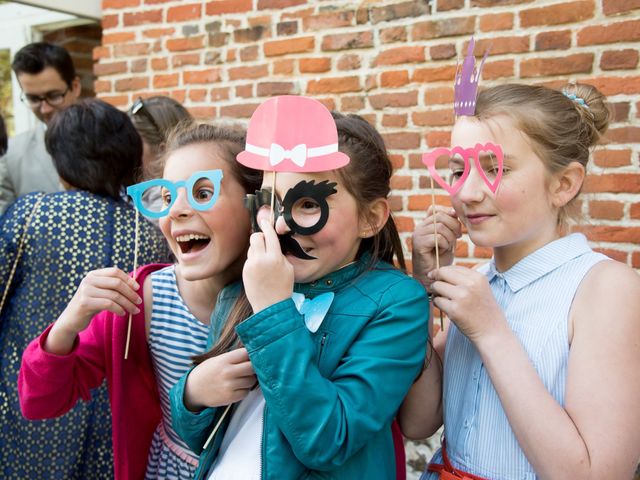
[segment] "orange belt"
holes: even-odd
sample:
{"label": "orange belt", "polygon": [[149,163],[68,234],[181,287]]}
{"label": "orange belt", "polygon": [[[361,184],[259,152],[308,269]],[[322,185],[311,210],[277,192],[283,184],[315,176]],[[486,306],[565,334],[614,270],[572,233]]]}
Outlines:
{"label": "orange belt", "polygon": [[442,456],[443,464],[429,464],[428,471],[435,472],[440,474],[440,480],[487,480],[487,479],[456,469],[450,462],[446,452],[446,441],[443,439],[441,452]]}

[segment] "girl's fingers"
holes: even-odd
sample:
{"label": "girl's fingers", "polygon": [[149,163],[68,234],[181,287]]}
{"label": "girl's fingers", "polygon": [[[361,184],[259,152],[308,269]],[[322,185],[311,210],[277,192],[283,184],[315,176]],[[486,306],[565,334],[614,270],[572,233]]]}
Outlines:
{"label": "girl's fingers", "polygon": [[230,363],[234,364],[238,364],[243,363],[249,361],[249,357],[247,349],[243,347],[241,347],[222,354],[221,357],[224,356]]}
{"label": "girl's fingers", "polygon": [[471,277],[481,274],[469,268],[453,265],[440,268],[429,273],[429,277],[434,280],[445,282],[454,285],[468,284]]}
{"label": "girl's fingers", "polygon": [[432,301],[434,306],[443,312],[447,317],[451,317],[451,309],[453,305],[453,301],[445,297],[435,296]]}
{"label": "girl's fingers", "polygon": [[106,297],[111,298],[109,292],[115,292],[126,298],[129,302],[136,304],[140,304],[142,301],[141,297],[137,294],[133,287],[128,281],[129,277],[122,278],[120,277],[111,277],[101,276],[94,278],[91,286],[94,288],[95,295],[101,295],[100,291]]}
{"label": "girl's fingers", "polygon": [[431,291],[435,296],[440,297],[444,297],[450,299],[452,299],[455,294],[456,286],[446,282],[442,281],[434,281],[430,287]]}
{"label": "girl's fingers", "polygon": [[256,255],[262,253],[264,253],[266,249],[264,235],[262,232],[257,232],[250,235],[250,243],[249,250],[252,255]]}
{"label": "girl's fingers", "polygon": [[209,359],[205,362],[210,364],[212,369],[215,369],[216,373],[220,371],[224,368],[228,373],[229,377],[237,378],[254,376],[254,371],[247,352],[246,348],[242,347],[230,351]]}
{"label": "girl's fingers", "polygon": [[127,313],[123,308],[116,304],[112,302],[111,302],[107,304],[108,306],[100,310],[103,311],[108,311],[118,316],[123,316]]}
{"label": "girl's fingers", "polygon": [[130,276],[122,270],[116,267],[110,267],[106,268],[93,271],[90,275],[94,278],[116,278],[129,285],[135,290],[139,290],[139,286],[135,280]]}
{"label": "girl's fingers", "polygon": [[254,376],[255,372],[252,365],[250,361],[246,361],[233,366],[233,375],[237,377],[245,377]]}
{"label": "girl's fingers", "polygon": [[237,389],[251,389],[257,382],[257,378],[254,374],[249,376],[241,377],[237,379],[236,388]]}
{"label": "girl's fingers", "polygon": [[279,240],[276,232],[272,225],[268,222],[263,219],[260,223],[260,227],[264,234],[265,247],[267,252],[272,253],[276,252],[281,254],[281,249]]}
{"label": "girl's fingers", "polygon": [[436,229],[436,241],[438,244],[439,248],[446,250],[452,249],[455,246],[457,239],[454,233],[450,230],[442,225],[438,225]]}
{"label": "girl's fingers", "polygon": [[446,207],[438,205],[435,208],[431,207],[428,208],[424,221],[430,220],[432,223],[434,214],[438,218],[443,218],[441,219],[447,218],[457,220],[457,215],[455,211],[452,207]]}
{"label": "girl's fingers", "polygon": [[435,212],[442,212],[446,213],[450,215],[455,215],[455,211],[452,207],[448,207],[441,205],[437,205],[439,204],[433,205],[433,204],[428,207],[426,212],[428,216],[433,214]]}
{"label": "girl's fingers", "polygon": [[244,388],[246,389],[242,389],[234,390],[232,395],[231,395],[229,399],[229,403],[236,403],[242,400],[247,397],[251,390],[251,388]]}
{"label": "girl's fingers", "polygon": [[99,291],[90,292],[88,293],[93,293],[92,297],[101,300],[103,307],[99,310],[109,310],[120,315],[124,314],[124,311],[134,314],[139,313],[139,308],[125,296],[113,290],[97,290]]}
{"label": "girl's fingers", "polygon": [[89,320],[98,313],[104,311],[108,311],[120,316],[126,313],[124,309],[119,304],[108,298],[99,296],[90,298],[81,301],[80,312],[83,315],[87,315]]}
{"label": "girl's fingers", "polygon": [[[462,226],[457,217],[453,217],[443,212],[437,212],[435,215],[435,222],[436,228],[441,228],[448,229],[457,238],[461,236],[462,232]],[[434,216],[428,216],[420,225],[425,232],[433,231],[434,225]]]}
{"label": "girl's fingers", "polygon": [[436,223],[444,225],[447,229],[451,231],[453,235],[457,238],[461,237],[462,231],[462,226],[460,222],[456,216],[452,216],[446,213],[442,212],[438,212],[436,215]]}
{"label": "girl's fingers", "polygon": [[462,233],[462,227],[457,217],[453,217],[446,213],[442,212],[437,212],[435,218],[435,225],[433,216],[428,216],[426,219],[419,223],[414,232],[414,237],[424,237],[426,238],[434,233],[434,227],[436,232],[447,236],[450,243],[453,243],[456,239],[461,237]]}

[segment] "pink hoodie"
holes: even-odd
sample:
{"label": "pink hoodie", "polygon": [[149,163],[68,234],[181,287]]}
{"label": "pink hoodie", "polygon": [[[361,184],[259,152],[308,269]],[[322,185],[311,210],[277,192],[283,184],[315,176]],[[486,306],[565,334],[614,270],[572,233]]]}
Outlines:
{"label": "pink hoodie", "polygon": [[[123,360],[127,333],[128,315],[118,316],[109,312],[102,312],[93,318],[88,328],[80,333],[72,351],[67,355],[61,356],[48,353],[42,349],[52,325],[29,344],[23,355],[18,381],[18,388],[22,413],[28,419],[54,418],[62,415],[72,408],[80,398],[86,401],[90,399],[90,389],[98,387],[106,377],[108,385],[112,415],[112,437],[116,480],[131,480],[144,478],[152,436],[161,419],[160,402],[153,368],[146,338],[144,307],[142,302],[139,314],[133,316],[128,360]],[[139,268],[135,279],[142,286],[147,275],[166,265],[152,264]]]}

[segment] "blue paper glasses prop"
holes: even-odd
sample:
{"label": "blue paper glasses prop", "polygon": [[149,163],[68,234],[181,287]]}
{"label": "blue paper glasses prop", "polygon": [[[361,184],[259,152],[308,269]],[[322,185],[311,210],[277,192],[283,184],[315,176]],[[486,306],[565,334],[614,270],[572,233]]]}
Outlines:
{"label": "blue paper glasses prop", "polygon": [[[223,176],[222,170],[197,171],[185,181],[172,182],[165,179],[155,179],[132,185],[127,188],[127,193],[133,200],[135,207],[144,215],[150,218],[160,218],[166,216],[177,197],[179,188],[185,188],[189,204],[196,210],[203,211],[210,209],[217,201]],[[162,202],[153,202],[159,198]]]}

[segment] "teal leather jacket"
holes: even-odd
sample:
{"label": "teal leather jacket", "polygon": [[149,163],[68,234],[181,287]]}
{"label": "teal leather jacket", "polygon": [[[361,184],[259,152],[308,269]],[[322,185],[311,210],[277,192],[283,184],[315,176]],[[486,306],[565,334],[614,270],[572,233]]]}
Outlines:
{"label": "teal leather jacket", "polygon": [[[248,352],[265,398],[261,452],[261,475],[263,479],[374,479],[395,480],[395,459],[391,423],[402,401],[423,365],[428,335],[427,326],[429,311],[426,293],[420,283],[382,261],[366,271],[364,259],[311,283],[294,285],[294,290],[310,298],[331,290],[335,295],[332,305],[317,332],[311,334],[291,298],[275,304],[244,320],[236,330]],[[201,454],[196,479],[205,478],[218,452],[230,415],[225,420],[206,450],[202,448],[225,408],[208,408],[197,413],[190,412],[184,405],[183,398],[187,373],[173,388],[170,395],[174,428],[194,452]],[[212,343],[222,326],[228,311],[240,292],[239,284],[234,284],[222,292],[212,318]]]}

